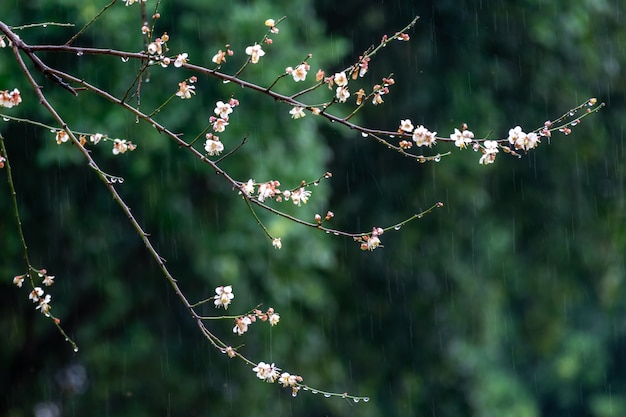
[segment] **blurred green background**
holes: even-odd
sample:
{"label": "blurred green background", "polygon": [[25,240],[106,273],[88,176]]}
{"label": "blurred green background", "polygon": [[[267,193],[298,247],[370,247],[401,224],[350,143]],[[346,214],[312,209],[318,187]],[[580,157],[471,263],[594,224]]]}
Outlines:
{"label": "blurred green background", "polygon": [[[25,124],[2,122],[32,263],[56,276],[52,308],[81,349],[75,354],[11,279],[25,270],[3,169],[0,173],[0,327],[5,335],[0,347],[0,415],[13,416],[406,416],[609,417],[626,415],[626,334],[624,154],[626,31],[621,22],[626,11],[620,1],[479,1],[235,1],[163,0],[156,33],[169,32],[171,53],[188,52],[191,64],[210,65],[212,55],[229,42],[236,53],[222,69],[232,74],[240,65],[245,47],[263,37],[265,18],[288,16],[258,65],[245,71],[245,79],[264,85],[312,52],[310,80],[319,67],[331,73],[349,65],[370,45],[420,16],[409,43],[392,44],[372,60],[364,89],[393,72],[396,82],[382,107],[367,107],[356,120],[370,127],[393,129],[406,117],[446,136],[465,121],[478,136],[503,136],[517,124],[529,131],[594,95],[608,106],[576,127],[570,137],[557,135],[521,159],[499,155],[494,165],[481,166],[473,151],[454,152],[439,163],[417,164],[351,132],[311,116],[292,122],[287,107],[264,96],[200,76],[195,98],[173,102],[156,118],[191,139],[204,127],[216,101],[235,96],[240,102],[222,139],[231,150],[249,132],[249,143],[222,164],[239,181],[279,179],[286,188],[331,171],[334,177],[315,188],[308,206],[289,211],[311,220],[315,213],[336,212],[331,225],[354,232],[392,224],[442,200],[444,208],[383,237],[384,248],[365,254],[353,241],[334,238],[260,213],[272,233],[283,238],[283,250],[274,250],[237,195],[208,169],[147,126],[88,93],[75,98],[37,74],[46,94],[73,129],[129,139],[140,146],[132,153],[113,158],[107,145],[95,147],[93,155],[104,170],[126,180],[119,188],[191,300],[209,297],[218,285],[232,284],[236,297],[229,312],[242,313],[260,303],[281,313],[281,323],[275,328],[256,323],[243,338],[231,334],[232,322],[212,322],[210,328],[255,360],[273,362],[320,388],[369,396],[367,405],[302,393],[292,399],[290,391],[259,381],[245,364],[229,360],[210,346],[187,315],[122,213],[71,145],[58,146],[51,132]],[[0,5],[0,19],[10,25],[50,21],[84,24],[107,2],[4,0]],[[138,67],[115,58],[40,53],[42,59],[120,95],[128,88]],[[118,2],[76,44],[134,51],[143,49],[139,8]],[[52,123],[20,73],[9,50],[0,50],[0,89],[20,88],[24,104],[3,113]],[[183,70],[154,68],[142,90],[142,109],[152,109],[177,90],[177,83],[191,74]],[[76,29],[49,26],[19,32],[28,43],[64,43]],[[434,152],[453,149],[440,143]]]}

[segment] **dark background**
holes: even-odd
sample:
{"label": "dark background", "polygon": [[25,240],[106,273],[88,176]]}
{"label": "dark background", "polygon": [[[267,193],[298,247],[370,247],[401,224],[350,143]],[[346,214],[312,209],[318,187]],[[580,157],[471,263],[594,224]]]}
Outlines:
{"label": "dark background", "polygon": [[[243,313],[260,303],[281,313],[281,323],[274,328],[256,323],[244,337],[231,335],[232,322],[212,322],[210,328],[255,360],[272,362],[323,389],[369,396],[367,405],[302,392],[294,400],[288,390],[259,381],[245,363],[229,360],[210,346],[190,320],[119,209],[71,145],[58,146],[49,131],[23,123],[2,123],[32,262],[57,277],[51,290],[53,311],[81,348],[76,354],[11,280],[25,270],[5,179],[0,184],[0,325],[6,335],[0,346],[0,414],[10,416],[46,415],[177,416],[488,416],[529,417],[540,416],[605,417],[626,415],[626,390],[624,134],[626,31],[621,24],[625,11],[619,1],[315,1],[216,1],[163,1],[156,33],[169,32],[171,53],[188,52],[192,63],[209,66],[212,55],[229,42],[236,53],[222,69],[233,74],[242,62],[244,48],[263,37],[265,18],[288,16],[259,64],[245,71],[243,78],[264,85],[312,52],[307,86],[318,67],[332,73],[353,63],[365,48],[420,16],[409,43],[393,43],[372,59],[370,73],[358,83],[366,89],[392,72],[396,81],[383,106],[366,106],[357,121],[370,127],[392,129],[405,117],[446,137],[464,122],[479,136],[504,137],[516,124],[529,131],[593,96],[608,106],[576,127],[570,136],[557,135],[520,159],[500,154],[492,166],[478,165],[479,154],[440,143],[431,152],[455,151],[438,163],[417,164],[355,134],[310,116],[292,122],[287,106],[206,77],[199,77],[197,95],[187,102],[173,101],[157,119],[191,138],[204,127],[215,102],[234,94],[241,102],[221,140],[231,149],[249,132],[249,142],[223,165],[240,181],[278,179],[287,187],[331,171],[334,178],[315,188],[308,206],[288,210],[306,219],[332,209],[334,226],[353,232],[393,224],[442,200],[444,207],[381,238],[385,248],[363,253],[354,242],[310,230],[263,213],[260,217],[285,246],[275,251],[238,197],[215,175],[151,129],[93,96],[74,97],[39,77],[45,92],[73,129],[130,139],[140,147],[132,153],[113,157],[107,144],[92,151],[105,171],[126,178],[120,190],[191,300],[210,296],[217,285],[234,285],[233,313]],[[39,22],[87,22],[105,2],[8,1],[0,5],[0,19],[11,25]],[[143,48],[138,7],[118,3],[76,43],[138,52]],[[127,90],[138,66],[114,58],[40,54],[49,64],[66,69],[118,94]],[[16,67],[10,50],[0,50],[0,89],[20,88],[25,103],[3,113],[52,124]],[[151,109],[163,102],[189,74],[181,70],[154,68],[142,92],[142,108]],[[76,29],[49,26],[19,32],[30,43],[64,43]]]}

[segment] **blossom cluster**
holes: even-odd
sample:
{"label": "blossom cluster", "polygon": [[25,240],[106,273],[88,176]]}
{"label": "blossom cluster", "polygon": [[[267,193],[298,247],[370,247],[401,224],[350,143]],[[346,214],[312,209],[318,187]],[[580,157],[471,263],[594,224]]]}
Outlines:
{"label": "blossom cluster", "polygon": [[263,321],[263,322],[268,321],[272,327],[273,326],[277,325],[280,319],[280,315],[274,311],[274,309],[270,307],[266,312],[264,312],[258,309],[255,309],[249,314],[235,318],[235,325],[233,329],[233,333],[240,335],[242,335],[247,332],[250,325],[258,320]]}
{"label": "blossom cluster", "polygon": [[125,6],[129,6],[135,3],[135,2],[140,3],[144,3],[147,1],[145,0],[125,0]]}
{"label": "blossom cluster", "polygon": [[[162,67],[167,68],[174,60],[174,66],[178,68],[182,67],[186,63],[188,62],[188,53],[180,53],[174,59],[163,54],[169,51],[167,44],[170,38],[166,31],[162,36],[155,39],[147,45],[147,52],[150,56],[150,64],[159,63]],[[150,28],[145,24],[141,29],[142,33],[146,35],[150,35]]]}
{"label": "blossom cluster", "polygon": [[193,76],[179,83],[179,90],[175,94],[182,99],[190,99],[192,95],[195,95],[195,85],[193,85],[197,80],[197,76]]}
{"label": "blossom cluster", "polygon": [[269,383],[273,383],[277,380],[283,387],[292,387],[292,395],[295,397],[300,389],[300,386],[303,380],[301,376],[297,375],[293,375],[286,372],[280,373],[280,369],[273,363],[259,362],[252,370],[258,378]]}
{"label": "blossom cluster", "polygon": [[22,100],[19,90],[16,88],[11,91],[5,90],[0,92],[0,107],[11,108],[20,104]]}
{"label": "blossom cluster", "polygon": [[[532,132],[528,133],[523,132],[520,126],[516,126],[515,128],[509,130],[509,134],[508,139],[509,143],[513,145],[516,149],[521,150],[527,151],[536,147],[540,141],[539,137],[536,133]],[[548,129],[550,125],[546,126],[546,132],[550,133]],[[551,122],[547,122],[548,125]]]}
{"label": "blossom cluster", "polygon": [[[425,146],[431,147],[436,144],[436,132],[432,132],[430,131],[422,125],[420,125],[415,129],[410,119],[401,120],[400,125],[398,132],[403,133],[412,133],[412,139],[418,147]],[[400,147],[403,149],[408,149],[412,147],[412,143],[404,140],[400,142]]]}
{"label": "blossom cluster", "polygon": [[[138,146],[130,141],[116,138],[117,139],[111,139],[100,133],[96,133],[89,136],[89,141],[95,145],[102,141],[112,141],[113,143],[112,151],[113,155],[117,155],[125,153],[128,151],[134,151]],[[55,134],[55,139],[58,145],[69,141],[70,137],[67,131],[53,129],[51,132]],[[86,135],[79,135],[79,142],[83,147],[87,142]]]}
{"label": "blossom cluster", "polygon": [[[215,117],[214,115],[209,118],[213,131],[217,133],[224,132],[229,123],[229,117],[235,107],[239,105],[239,101],[232,97],[228,102],[218,101],[214,110]],[[218,136],[213,133],[207,133],[206,136],[205,147],[205,151],[211,156],[219,155],[224,149],[223,143],[220,141]]]}
{"label": "blossom cluster", "polygon": [[377,248],[382,246],[379,237],[381,235],[384,233],[384,229],[377,227],[373,227],[371,234],[361,236],[355,239],[356,240],[362,243],[360,246],[361,250],[368,250],[372,251]]}
{"label": "blossom cluster", "polygon": [[306,204],[311,195],[311,191],[302,186],[293,190],[287,190],[281,191],[278,187],[280,186],[280,182],[276,180],[272,180],[264,183],[256,184],[253,179],[249,179],[248,182],[241,185],[241,193],[251,197],[255,194],[255,186],[258,185],[257,198],[259,201],[263,202],[267,199],[273,199],[278,202],[287,201],[291,200],[296,205],[300,207],[302,203]]}
{"label": "blossom cluster", "polygon": [[226,43],[225,48],[225,52],[220,49],[218,51],[212,58],[212,62],[213,62],[218,65],[220,65],[225,62],[226,62],[226,57],[229,56],[233,56],[234,52],[230,49],[230,45]]}
{"label": "blossom cluster", "polygon": [[[29,298],[32,302],[37,304],[36,309],[41,310],[39,311],[47,317],[51,316],[49,312],[51,308],[50,301],[51,303],[51,297],[49,294],[45,294],[44,290],[40,286],[35,286],[29,294]],[[44,269],[38,271],[39,278],[42,278],[42,284],[49,287],[54,284],[55,277],[51,275],[47,275],[47,271]],[[18,275],[13,278],[13,282],[16,286],[21,288],[27,275]]]}

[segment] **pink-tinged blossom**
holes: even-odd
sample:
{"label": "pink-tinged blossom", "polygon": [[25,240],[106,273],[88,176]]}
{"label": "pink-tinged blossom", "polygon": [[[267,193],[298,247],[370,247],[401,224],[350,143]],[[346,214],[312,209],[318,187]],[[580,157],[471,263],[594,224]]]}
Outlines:
{"label": "pink-tinged blossom", "polygon": [[247,316],[243,316],[245,317],[237,318],[235,320],[235,325],[233,329],[233,333],[235,333],[239,335],[243,335],[244,333],[248,331],[248,326],[252,323],[251,319]]}
{"label": "pink-tinged blossom", "polygon": [[250,59],[251,63],[255,64],[258,63],[260,57],[264,56],[266,54],[265,53],[262,49],[261,45],[256,44],[252,46],[249,46],[245,49],[245,53],[251,57]]}
{"label": "pink-tinged blossom", "polygon": [[218,140],[216,136],[211,136],[211,137],[216,139],[207,138],[207,139],[205,143],[205,151],[211,156],[219,155],[224,150],[224,146],[222,142]]}
{"label": "pink-tinged blossom", "polygon": [[188,59],[188,55],[187,53],[183,53],[178,55],[174,63],[174,66],[178,68],[183,66],[183,64],[187,63]]}
{"label": "pink-tinged blossom", "polygon": [[233,112],[233,109],[230,103],[225,103],[221,101],[218,101],[214,110],[214,113],[224,120],[228,120],[228,116]]}
{"label": "pink-tinged blossom", "polygon": [[335,74],[333,80],[335,84],[340,87],[346,87],[348,83],[348,79],[344,70],[343,72],[337,73]]}
{"label": "pink-tinged blossom", "polygon": [[216,295],[212,298],[214,298],[214,304],[216,308],[223,307],[226,311],[229,305],[235,296],[232,292],[232,286],[228,285],[229,286],[220,286],[215,289]]}
{"label": "pink-tinged blossom", "polygon": [[253,368],[253,372],[255,372],[257,377],[267,382],[273,383],[279,376],[278,372],[278,368],[272,363],[271,365],[264,362],[260,362],[257,366]]}
{"label": "pink-tinged blossom", "polygon": [[498,141],[486,140],[483,145],[484,145],[484,151],[479,161],[480,164],[490,164],[495,161],[496,155],[499,151],[498,146]]}
{"label": "pink-tinged blossom", "polygon": [[436,142],[436,132],[431,132],[422,125],[419,125],[413,132],[412,138],[417,146],[425,146],[432,147]]}
{"label": "pink-tinged blossom", "polygon": [[406,120],[401,120],[399,130],[409,133],[413,132],[414,128],[414,127],[410,119],[404,119]]}

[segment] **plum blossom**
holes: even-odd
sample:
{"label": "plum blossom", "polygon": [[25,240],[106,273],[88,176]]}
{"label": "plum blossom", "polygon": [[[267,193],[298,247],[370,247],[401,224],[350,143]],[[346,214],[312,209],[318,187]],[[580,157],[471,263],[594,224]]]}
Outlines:
{"label": "plum blossom", "polygon": [[43,296],[44,292],[40,287],[36,287],[30,292],[29,296],[29,300],[30,299],[35,303],[39,301],[41,296]]}
{"label": "plum blossom", "polygon": [[16,87],[13,91],[9,92],[8,90],[0,91],[0,107],[11,108],[20,104],[22,101],[22,99],[19,91]]}
{"label": "plum blossom", "polygon": [[379,247],[382,247],[381,242],[378,236],[382,235],[385,231],[381,228],[373,227],[371,235],[367,236],[368,235],[362,236],[362,242],[360,248],[363,250],[369,250],[371,251]]}
{"label": "plum blossom", "polygon": [[211,134],[207,134],[206,137],[207,139],[205,143],[205,151],[211,156],[219,155],[224,149],[224,144],[220,141],[218,137]]}
{"label": "plum blossom", "polygon": [[250,59],[251,63],[255,64],[258,63],[260,57],[264,56],[266,54],[265,53],[262,49],[261,45],[259,45],[255,43],[256,44],[252,46],[248,46],[245,50],[245,53],[251,57]]}
{"label": "plum blossom", "polygon": [[350,95],[348,88],[344,86],[341,86],[337,88],[336,92],[336,96],[339,102],[341,103],[345,103],[349,97]]}
{"label": "plum blossom", "polygon": [[255,372],[257,377],[267,382],[273,383],[277,379],[279,375],[278,373],[279,369],[272,363],[271,365],[264,362],[260,362],[257,366],[253,368],[253,372]]}
{"label": "plum blossom", "polygon": [[302,64],[298,65],[294,70],[292,70],[291,74],[295,82],[304,81],[306,78],[307,72],[309,68],[308,64]]}
{"label": "plum blossom", "polygon": [[509,130],[508,141],[517,149],[521,149],[527,151],[536,147],[540,141],[540,139],[536,133],[532,132],[527,134],[523,132],[520,126],[516,126],[515,128]]}
{"label": "plum blossom", "polygon": [[222,307],[223,306],[226,311],[229,305],[234,297],[234,295],[232,292],[232,285],[227,286],[220,286],[215,289],[216,295],[212,298],[214,298],[214,304],[216,308]]}
{"label": "plum blossom", "polygon": [[50,305],[51,297],[49,294],[46,294],[44,298],[40,299],[39,300],[39,304],[36,308],[36,309],[40,309],[41,313],[47,316],[49,316],[49,311],[51,307]]}
{"label": "plum blossom", "polygon": [[218,65],[220,65],[224,62],[226,62],[226,57],[227,53],[222,51],[221,48],[212,58],[212,62],[213,62]]}
{"label": "plum blossom", "polygon": [[288,112],[290,113],[292,118],[295,119],[303,118],[306,115],[302,107],[295,106]]}
{"label": "plum blossom", "polygon": [[280,315],[277,313],[272,313],[269,317],[269,322],[271,326],[275,326],[279,322],[280,318]]}
{"label": "plum blossom", "polygon": [[131,150],[131,151],[135,149],[135,145],[125,140],[118,139],[114,139],[114,145],[113,143],[112,153],[115,155],[122,154],[129,150]]}
{"label": "plum blossom", "polygon": [[214,113],[224,120],[228,120],[228,116],[233,112],[233,109],[230,103],[225,103],[221,101],[218,101],[214,110]]}
{"label": "plum blossom", "polygon": [[472,142],[474,135],[471,131],[467,130],[459,131],[456,127],[454,133],[450,135],[450,139],[455,141],[455,146],[456,146],[462,149]]}
{"label": "plum blossom", "polygon": [[56,132],[56,140],[57,144],[60,144],[68,141],[69,139],[69,137],[66,131],[62,130],[60,130]]}
{"label": "plum blossom", "polygon": [[404,119],[406,120],[401,120],[399,130],[410,133],[411,132],[414,130],[414,127],[410,119]]}
{"label": "plum blossom", "polygon": [[104,136],[104,135],[100,133],[96,133],[96,134],[90,136],[90,141],[95,145],[96,145],[101,141]]}
{"label": "plum blossom", "polygon": [[176,96],[178,96],[182,99],[187,99],[191,98],[191,94],[195,94],[195,86],[193,85],[189,85],[185,82],[187,81],[182,81],[179,85],[179,89],[177,93],[176,92]]}
{"label": "plum blossom", "polygon": [[237,318],[235,320],[235,325],[233,329],[233,333],[237,333],[238,335],[242,335],[246,332],[248,331],[248,326],[252,323],[251,319],[247,316],[243,316],[245,317]]}
{"label": "plum blossom", "polygon": [[219,118],[215,120],[214,120],[212,126],[213,130],[220,133],[225,131],[226,126],[230,123],[227,122],[228,119]]}
{"label": "plum blossom", "polygon": [[[272,244],[275,248],[280,249],[282,248],[282,245],[281,238],[274,238],[272,242]],[[270,324],[271,322],[271,316],[270,318]]]}
{"label": "plum blossom", "polygon": [[187,53],[183,53],[178,55],[174,63],[174,66],[178,68],[178,67],[182,67],[188,60],[188,55]]}
{"label": "plum blossom", "polygon": [[412,138],[416,145],[420,147],[424,145],[430,147],[436,143],[436,132],[431,132],[426,128],[422,125],[421,125],[414,129]]}
{"label": "plum blossom", "polygon": [[480,164],[490,164],[494,162],[497,154],[499,152],[498,147],[498,141],[486,140],[483,145],[484,145],[484,152],[479,161]]}
{"label": "plum blossom", "polygon": [[22,287],[25,277],[24,275],[19,275],[21,276],[15,276],[13,279],[13,283],[18,287]]}
{"label": "plum blossom", "polygon": [[346,87],[348,83],[348,79],[344,70],[343,72],[337,73],[335,74],[333,79],[335,84],[340,87]]}
{"label": "plum blossom", "polygon": [[251,179],[249,179],[247,183],[243,184],[242,183],[241,189],[244,194],[248,196],[251,196],[254,192],[254,181]]}
{"label": "plum blossom", "polygon": [[54,284],[54,280],[55,276],[45,275],[42,281],[42,283],[46,286],[50,286]]}
{"label": "plum blossom", "polygon": [[287,198],[291,198],[291,201],[296,205],[300,206],[302,202],[303,203],[306,204],[311,194],[311,191],[301,188],[297,190],[290,193],[290,194],[286,195]]}

